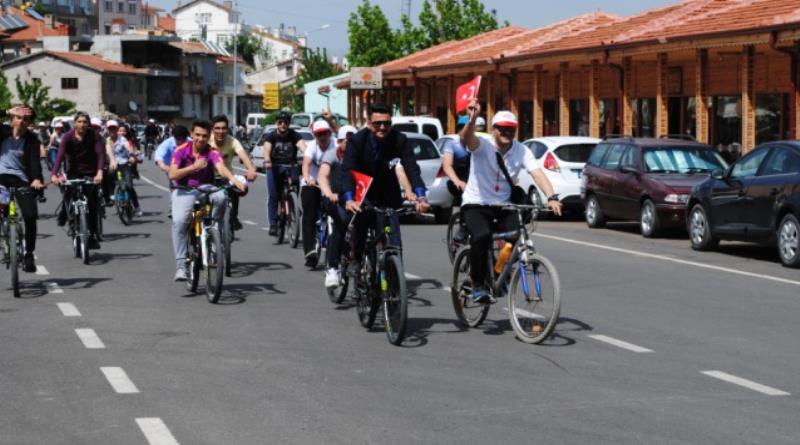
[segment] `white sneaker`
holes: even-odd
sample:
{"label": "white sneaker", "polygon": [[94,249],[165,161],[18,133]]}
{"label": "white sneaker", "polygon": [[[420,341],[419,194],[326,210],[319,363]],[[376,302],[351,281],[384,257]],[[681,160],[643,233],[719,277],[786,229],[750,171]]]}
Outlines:
{"label": "white sneaker", "polygon": [[334,288],[339,286],[340,281],[339,272],[337,268],[331,268],[327,270],[325,277],[325,284],[326,288]]}
{"label": "white sneaker", "polygon": [[183,281],[187,281],[188,279],[188,275],[185,269],[183,268],[178,268],[176,271],[174,279],[176,282]]}

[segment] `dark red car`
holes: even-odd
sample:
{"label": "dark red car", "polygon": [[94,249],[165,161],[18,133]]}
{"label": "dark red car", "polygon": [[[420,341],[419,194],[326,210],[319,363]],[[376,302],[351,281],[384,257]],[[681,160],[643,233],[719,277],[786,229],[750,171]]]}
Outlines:
{"label": "dark red car", "polygon": [[602,227],[607,220],[640,221],[642,235],[646,237],[656,236],[660,230],[668,228],[685,228],[687,205],[692,188],[706,179],[713,170],[726,168],[727,164],[717,151],[707,145],[679,139],[621,138],[602,141],[593,151],[584,169],[582,195],[584,199],[586,220],[590,228]]}

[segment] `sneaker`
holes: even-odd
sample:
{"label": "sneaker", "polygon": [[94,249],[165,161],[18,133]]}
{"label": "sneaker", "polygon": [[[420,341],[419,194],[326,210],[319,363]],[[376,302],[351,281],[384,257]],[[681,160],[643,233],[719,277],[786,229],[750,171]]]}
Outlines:
{"label": "sneaker", "polygon": [[334,288],[339,286],[340,282],[339,272],[337,268],[329,268],[326,273],[325,278],[325,284],[326,288]]}
{"label": "sneaker", "polygon": [[311,251],[306,254],[305,259],[305,265],[308,267],[312,267],[310,268],[316,267],[318,260],[318,256],[316,252],[317,251]]}
{"label": "sneaker", "polygon": [[57,219],[57,226],[62,227],[66,225],[67,218],[67,214],[66,211],[62,210],[58,212]]}
{"label": "sneaker", "polygon": [[143,215],[143,211],[140,209],[138,208],[134,210],[134,213],[136,217],[142,217]]}
{"label": "sneaker", "polygon": [[30,273],[36,272],[36,267],[34,261],[34,256],[32,252],[29,252],[24,254],[23,261],[23,271]]}
{"label": "sneaker", "polygon": [[473,302],[481,304],[492,304],[497,301],[493,298],[485,287],[474,287],[472,294],[472,298]]}
{"label": "sneaker", "polygon": [[243,229],[243,225],[238,219],[236,220],[231,221],[231,225],[234,231],[239,231]]}
{"label": "sneaker", "polygon": [[179,282],[184,281],[188,281],[188,275],[185,269],[183,268],[178,268],[175,273],[174,280],[174,281]]}
{"label": "sneaker", "polygon": [[96,250],[101,248],[100,244],[98,240],[95,236],[91,236],[89,239],[88,245],[89,249]]}
{"label": "sneaker", "polygon": [[269,228],[269,235],[273,237],[277,237],[278,232],[277,227],[276,225],[271,225]]}

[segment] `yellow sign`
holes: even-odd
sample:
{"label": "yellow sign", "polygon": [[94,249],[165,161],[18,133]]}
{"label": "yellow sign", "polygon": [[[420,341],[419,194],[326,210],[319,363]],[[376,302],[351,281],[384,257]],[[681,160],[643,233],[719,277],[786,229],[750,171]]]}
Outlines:
{"label": "yellow sign", "polygon": [[280,110],[280,88],[279,83],[275,82],[270,83],[264,83],[262,92],[263,92],[262,106],[264,110]]}

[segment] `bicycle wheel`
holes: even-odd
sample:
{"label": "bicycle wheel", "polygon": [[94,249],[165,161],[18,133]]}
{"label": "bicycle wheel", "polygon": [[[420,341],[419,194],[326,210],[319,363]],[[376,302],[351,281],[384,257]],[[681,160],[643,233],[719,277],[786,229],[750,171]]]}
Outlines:
{"label": "bicycle wheel", "polygon": [[230,208],[227,208],[225,216],[223,219],[222,238],[224,255],[224,273],[226,277],[232,277],[231,254],[231,248],[234,235],[230,221],[230,213],[229,215]]}
{"label": "bicycle wheel", "polygon": [[300,241],[300,228],[301,224],[300,207],[298,206],[299,200],[296,193],[293,192],[289,194],[288,201],[288,211],[289,222],[288,220],[289,238],[292,249],[297,247]]}
{"label": "bicycle wheel", "polygon": [[459,246],[454,242],[453,237],[458,228],[460,224],[461,215],[460,212],[454,212],[451,216],[447,227],[446,238],[446,242],[448,254],[451,264],[453,264],[456,255],[458,251]]}
{"label": "bicycle wheel", "polygon": [[8,244],[9,268],[13,293],[14,298],[20,298],[19,279],[19,258],[20,250],[18,244],[20,243],[18,230],[15,223],[8,224],[8,237],[6,240]]}
{"label": "bicycle wheel", "polygon": [[453,279],[451,285],[451,298],[455,312],[460,322],[465,325],[473,328],[477,327],[484,321],[488,314],[490,308],[489,304],[478,303],[474,302],[471,295],[473,287],[470,275],[470,248],[462,248],[456,257],[453,272]]}
{"label": "bicycle wheel", "polygon": [[371,329],[374,323],[379,305],[372,286],[371,280],[373,273],[373,267],[372,262],[369,256],[365,256],[363,262],[362,267],[357,276],[355,286],[355,293],[356,311],[361,325],[367,329]]}
{"label": "bicycle wheel", "polygon": [[119,187],[117,192],[115,195],[115,207],[117,211],[118,216],[121,222],[126,226],[132,224],[133,209],[129,207],[131,207],[131,203],[128,197],[127,191],[124,187]]}
{"label": "bicycle wheel", "polygon": [[[189,275],[187,282],[187,290],[192,293],[196,293],[198,287],[202,262],[200,255],[199,239],[193,234],[190,234],[187,239],[187,259]],[[190,227],[190,231],[194,229]]]}
{"label": "bicycle wheel", "polygon": [[[403,266],[401,261],[399,255],[388,255],[385,260],[384,271],[386,284],[385,291],[387,294],[383,302],[384,311],[385,329],[387,337],[390,343],[394,345],[400,345],[404,339],[407,323],[407,317],[408,295],[406,291],[406,280],[404,275]],[[382,290],[385,283],[381,283]]]}
{"label": "bicycle wheel", "polygon": [[510,322],[516,334],[517,338],[526,343],[537,344],[549,337],[557,323],[560,312],[560,281],[557,271],[551,261],[541,255],[529,253],[529,261],[524,268],[517,268],[512,277],[511,287],[509,292],[508,309]]}
{"label": "bicycle wheel", "polygon": [[329,297],[332,303],[341,305],[346,298],[349,290],[349,283],[350,279],[347,273],[349,262],[349,247],[348,249],[349,242],[346,240],[340,261],[339,270],[339,286],[335,289],[328,290]]}
{"label": "bicycle wheel", "polygon": [[205,241],[206,259],[205,263],[206,275],[206,292],[209,302],[214,303],[218,302],[222,292],[222,288],[224,273],[224,257],[221,236],[217,228],[213,227],[208,227]]}
{"label": "bicycle wheel", "polygon": [[79,226],[80,242],[81,258],[84,264],[88,264],[90,256],[89,251],[89,237],[88,216],[84,207],[81,207],[79,211]]}
{"label": "bicycle wheel", "polygon": [[278,228],[277,233],[277,244],[283,244],[285,240],[286,231],[287,223],[287,203],[284,199],[279,202]]}

